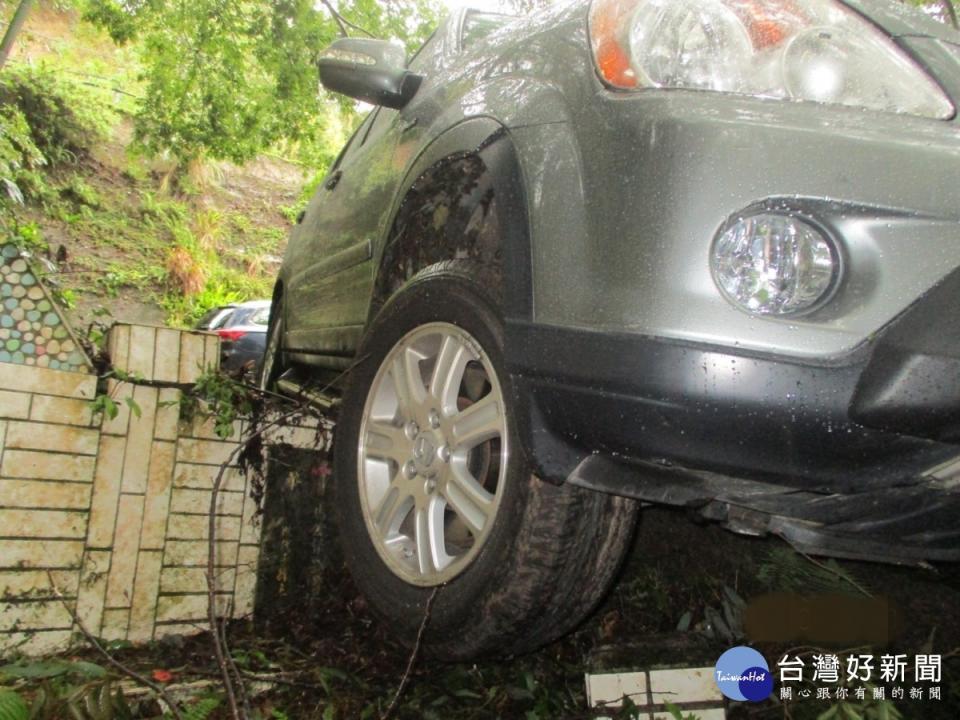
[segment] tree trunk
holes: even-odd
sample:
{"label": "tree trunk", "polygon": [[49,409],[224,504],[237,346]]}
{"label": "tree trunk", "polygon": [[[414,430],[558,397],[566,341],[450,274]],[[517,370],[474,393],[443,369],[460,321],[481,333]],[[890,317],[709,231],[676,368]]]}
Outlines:
{"label": "tree trunk", "polygon": [[941,4],[945,9],[953,27],[956,29],[960,29],[960,25],[958,25],[958,17],[954,6],[952,0],[941,0]]}
{"label": "tree trunk", "polygon": [[5,65],[13,46],[15,40],[21,29],[35,0],[22,0],[16,10],[0,45],[0,70]]}

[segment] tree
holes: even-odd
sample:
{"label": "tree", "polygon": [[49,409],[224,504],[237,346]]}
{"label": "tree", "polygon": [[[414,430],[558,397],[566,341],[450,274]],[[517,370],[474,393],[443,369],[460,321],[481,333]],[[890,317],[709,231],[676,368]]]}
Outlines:
{"label": "tree", "polygon": [[136,118],[136,138],[150,152],[170,151],[183,162],[206,156],[243,162],[282,140],[310,147],[322,133],[326,118],[318,102],[316,62],[320,52],[339,34],[363,28],[370,34],[398,39],[411,48],[418,45],[437,21],[437,0],[398,1],[353,0],[317,6],[309,0],[89,0],[85,18],[106,29],[118,43],[141,40],[146,92]]}
{"label": "tree", "polygon": [[17,36],[26,20],[34,0],[21,0],[7,28],[0,46],[0,69],[6,63]]}
{"label": "tree", "polygon": [[900,0],[900,2],[909,4],[923,8],[926,12],[940,21],[958,28],[958,23],[957,14],[953,0]]}

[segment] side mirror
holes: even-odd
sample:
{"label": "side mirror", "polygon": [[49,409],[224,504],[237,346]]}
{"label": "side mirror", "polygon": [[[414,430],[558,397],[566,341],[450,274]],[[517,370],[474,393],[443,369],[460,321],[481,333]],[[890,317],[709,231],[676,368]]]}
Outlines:
{"label": "side mirror", "polygon": [[404,50],[388,41],[358,38],[341,38],[334,42],[321,56],[318,62],[320,79],[324,87],[328,90],[376,105],[399,109],[406,105],[416,93],[424,77],[406,70]]}

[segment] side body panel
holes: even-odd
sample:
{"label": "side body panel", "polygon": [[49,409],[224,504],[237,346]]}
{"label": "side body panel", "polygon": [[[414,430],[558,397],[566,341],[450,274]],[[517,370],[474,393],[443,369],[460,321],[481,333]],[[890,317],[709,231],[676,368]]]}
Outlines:
{"label": "side body panel", "polygon": [[437,82],[448,34],[443,26],[410,65],[411,70],[424,73],[429,77],[411,103],[400,112],[383,107],[375,108],[357,130],[313,198],[291,236],[280,279],[285,289],[286,338],[284,344],[288,351],[307,360],[314,356],[331,360],[333,365],[342,364],[355,350],[365,326],[376,267],[372,261],[391,223],[390,211],[404,172],[422,143],[431,119],[438,114]]}

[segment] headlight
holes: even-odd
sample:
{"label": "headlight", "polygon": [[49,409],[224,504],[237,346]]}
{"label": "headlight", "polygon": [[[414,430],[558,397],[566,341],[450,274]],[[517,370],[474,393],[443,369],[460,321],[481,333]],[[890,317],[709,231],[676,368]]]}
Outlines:
{"label": "headlight", "polygon": [[711,266],[715,282],[729,301],[750,313],[776,315],[792,315],[811,310],[829,298],[836,286],[839,274],[839,255],[827,236],[809,223],[792,216],[766,213],[741,218],[727,225],[715,240],[711,254]]}
{"label": "headlight", "polygon": [[874,25],[834,0],[594,0],[590,13],[590,34],[598,73],[611,86],[622,89],[653,87],[682,88],[728,92],[757,96],[822,102],[943,119],[953,117],[954,106],[932,79]]}

